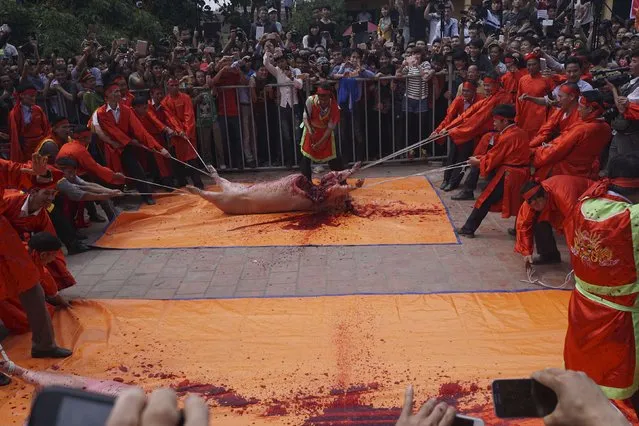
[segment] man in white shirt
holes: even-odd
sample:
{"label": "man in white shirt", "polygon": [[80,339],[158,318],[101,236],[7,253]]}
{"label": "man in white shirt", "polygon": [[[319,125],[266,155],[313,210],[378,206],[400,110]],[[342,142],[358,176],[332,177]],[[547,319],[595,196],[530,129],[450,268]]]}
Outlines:
{"label": "man in white shirt", "polygon": [[[429,2],[425,10],[424,15],[425,19],[430,22],[429,40],[428,44],[432,44],[434,39],[442,37],[442,30],[441,26],[442,22],[441,15],[436,12],[433,13],[431,9],[431,2]],[[443,21],[444,25],[443,32],[443,37],[455,37],[459,36],[459,24],[457,19],[451,17],[452,12],[452,8],[450,4],[447,4],[444,9],[444,17]]]}
{"label": "man in white shirt", "polygon": [[275,54],[276,56],[277,66],[273,65],[274,54],[270,52],[266,52],[263,59],[264,65],[271,74],[276,78],[278,86],[280,105],[279,117],[283,152],[282,159],[285,165],[290,168],[296,155],[297,151],[294,145],[294,141],[298,140],[296,136],[297,120],[294,114],[294,106],[298,104],[297,90],[302,89],[303,85],[303,74],[298,76],[290,66],[286,57],[280,49],[276,49]]}

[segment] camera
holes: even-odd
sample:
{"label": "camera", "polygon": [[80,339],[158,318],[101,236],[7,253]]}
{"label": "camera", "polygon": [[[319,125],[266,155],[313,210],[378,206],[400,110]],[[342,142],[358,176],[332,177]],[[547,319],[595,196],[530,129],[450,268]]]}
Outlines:
{"label": "camera", "polygon": [[236,37],[238,41],[243,42],[246,40],[246,35],[244,31],[240,28],[237,28],[236,31]]}
{"label": "camera", "polygon": [[591,72],[593,76],[591,83],[592,87],[596,89],[606,86],[606,80],[608,81],[617,87],[621,87],[622,86],[630,81],[631,77],[627,72],[629,69],[629,67],[619,67],[621,68],[616,68],[597,70]]}
{"label": "camera", "polygon": [[142,8],[143,6],[143,2],[141,0],[137,0],[135,4],[137,8]]}

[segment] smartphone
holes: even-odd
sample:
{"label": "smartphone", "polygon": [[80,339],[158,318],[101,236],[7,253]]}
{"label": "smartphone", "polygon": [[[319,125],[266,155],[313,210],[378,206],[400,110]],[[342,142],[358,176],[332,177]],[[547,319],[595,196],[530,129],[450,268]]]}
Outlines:
{"label": "smartphone", "polygon": [[140,56],[147,56],[148,54],[148,41],[138,40],[136,44],[136,53]]}
{"label": "smartphone", "polygon": [[510,379],[506,380],[495,380],[492,384],[493,400],[496,416],[502,418],[544,417],[552,413],[555,409],[558,402],[557,397],[554,391],[538,382],[532,379]]}
{"label": "smartphone", "polygon": [[101,426],[105,425],[115,402],[115,398],[71,388],[53,386],[45,388],[38,393],[32,406],[28,426]]}
{"label": "smartphone", "polygon": [[484,426],[484,424],[483,420],[478,418],[467,416],[457,414],[452,424],[452,426]]}

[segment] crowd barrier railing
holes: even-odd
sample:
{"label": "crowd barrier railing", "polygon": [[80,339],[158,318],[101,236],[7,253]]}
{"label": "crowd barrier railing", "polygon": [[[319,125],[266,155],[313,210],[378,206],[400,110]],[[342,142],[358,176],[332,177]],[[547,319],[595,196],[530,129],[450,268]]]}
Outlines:
{"label": "crowd barrier railing", "polygon": [[[198,149],[206,161],[230,169],[272,169],[297,167],[301,158],[300,145],[303,131],[302,126],[306,99],[313,94],[320,83],[306,81],[301,89],[295,89],[292,84],[266,84],[219,86],[214,89],[217,117],[210,126],[198,127]],[[333,101],[339,104],[340,120],[335,132],[336,149],[347,165],[359,161],[365,164],[386,156],[428,137],[444,116],[448,102],[435,99],[433,80],[423,83],[419,76],[385,76],[370,78],[353,78],[347,89],[344,81],[322,80],[335,88]],[[75,124],[84,125],[89,116],[80,110],[80,103],[75,101],[73,109],[60,93],[47,98],[39,97],[37,101],[51,117],[61,113]],[[387,161],[392,163],[446,159],[450,147],[450,141],[441,145],[433,143]],[[442,90],[452,90],[451,78]],[[209,88],[192,87],[192,94]],[[135,94],[145,94],[148,90],[140,90]],[[205,139],[200,132],[210,132]],[[292,97],[293,103],[287,102]]]}

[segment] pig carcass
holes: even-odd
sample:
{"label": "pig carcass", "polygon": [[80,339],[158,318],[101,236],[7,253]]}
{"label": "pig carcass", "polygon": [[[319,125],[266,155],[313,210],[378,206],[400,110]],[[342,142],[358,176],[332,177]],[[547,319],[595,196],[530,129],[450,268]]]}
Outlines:
{"label": "pig carcass", "polygon": [[206,191],[190,186],[186,187],[188,191],[205,199],[227,214],[239,215],[275,213],[297,211],[337,209],[343,208],[350,199],[349,192],[362,186],[364,181],[360,178],[355,185],[348,185],[345,180],[360,168],[360,163],[356,163],[353,168],[337,172],[330,172],[322,177],[319,184],[315,185],[301,174],[292,174],[274,181],[265,182],[249,185],[234,183],[220,177],[210,165],[209,170],[217,185],[221,187],[221,192]]}
{"label": "pig carcass", "polygon": [[133,388],[133,386],[118,382],[109,380],[101,380],[88,378],[74,375],[44,371],[34,371],[26,369],[6,361],[0,361],[0,371],[12,377],[17,378],[25,382],[33,385],[37,388],[41,388],[47,386],[59,386],[80,389],[115,397],[125,390]]}

